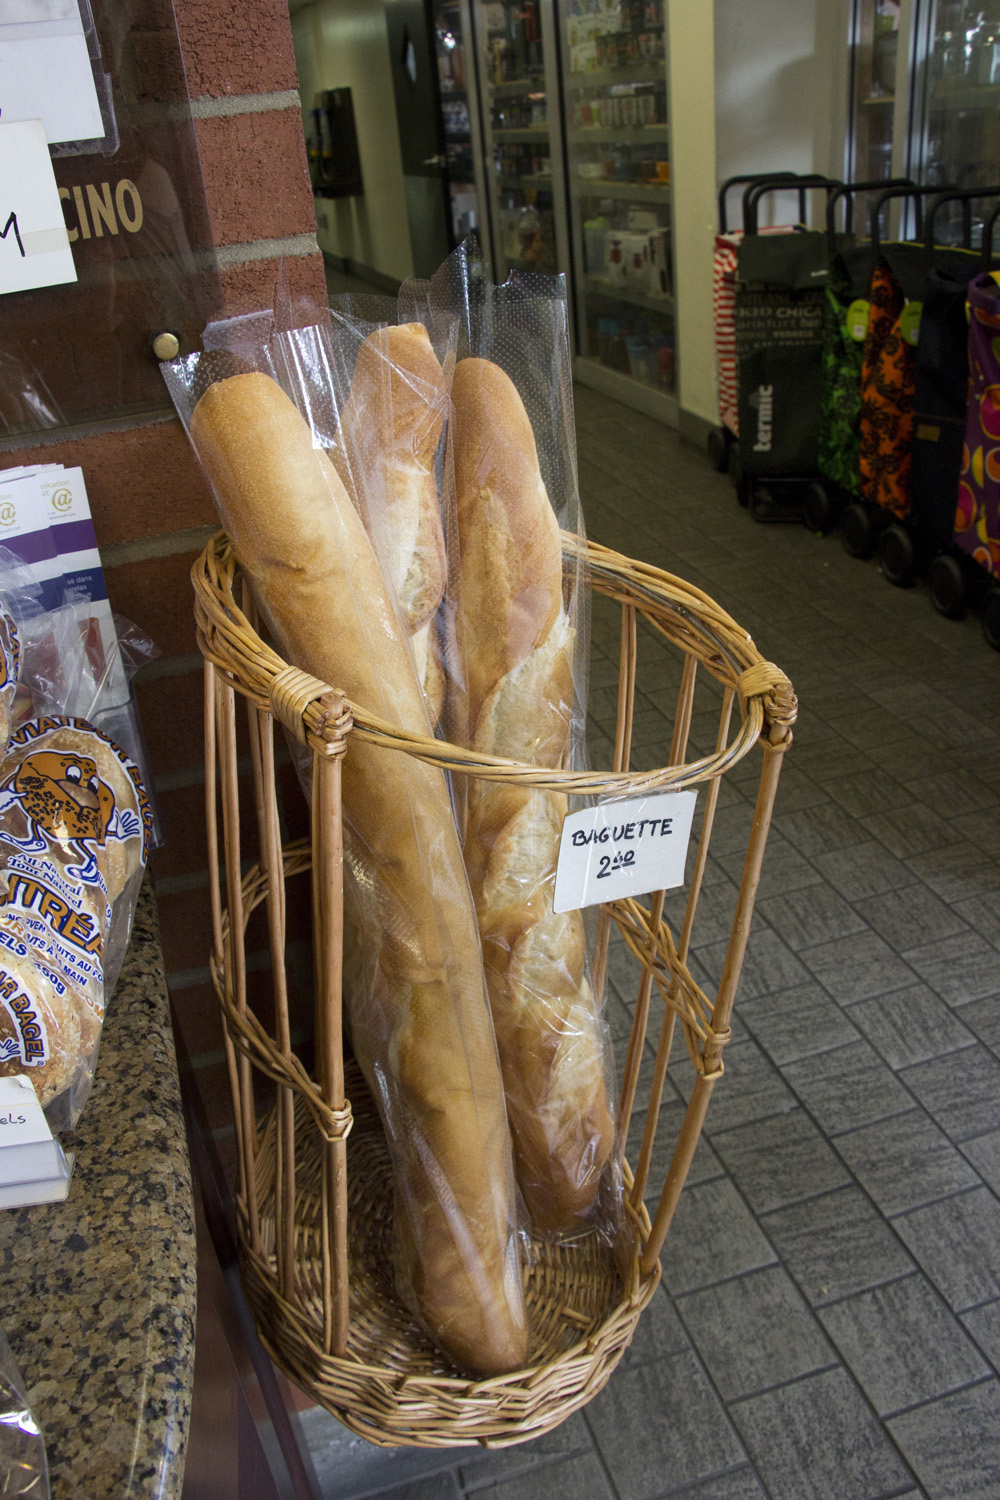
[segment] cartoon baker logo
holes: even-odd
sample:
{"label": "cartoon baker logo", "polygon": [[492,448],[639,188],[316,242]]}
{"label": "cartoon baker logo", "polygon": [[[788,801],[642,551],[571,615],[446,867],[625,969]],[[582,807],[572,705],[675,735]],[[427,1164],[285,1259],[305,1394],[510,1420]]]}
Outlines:
{"label": "cartoon baker logo", "polygon": [[99,777],[96,762],[88,755],[71,751],[39,750],[27,756],[7,782],[0,786],[0,814],[13,805],[19,805],[28,822],[26,838],[13,838],[9,829],[5,831],[5,839],[34,854],[46,851],[53,838],[75,849],[83,863],[77,872],[82,880],[93,882],[99,879],[93,846],[104,846],[110,839],[125,839],[142,834],[142,824],[131,809],[117,809],[114,791]]}

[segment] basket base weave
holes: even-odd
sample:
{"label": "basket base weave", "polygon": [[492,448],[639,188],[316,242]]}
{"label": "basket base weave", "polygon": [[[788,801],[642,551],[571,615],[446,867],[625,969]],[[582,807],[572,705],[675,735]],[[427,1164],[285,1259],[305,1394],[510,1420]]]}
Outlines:
{"label": "basket base weave", "polygon": [[648,1215],[630,1213],[624,1234],[633,1242],[625,1254],[590,1236],[574,1246],[553,1246],[533,1239],[524,1273],[530,1336],[529,1366],[514,1374],[478,1381],[452,1370],[399,1301],[391,1285],[392,1179],[387,1147],[378,1117],[359,1073],[352,1071],[348,1083],[354,1116],[348,1208],[350,1311],[348,1349],[342,1357],[323,1350],[324,1305],[320,1194],[320,1154],[306,1113],[296,1117],[297,1151],[295,1275],[298,1309],[279,1294],[273,1249],[275,1228],[274,1115],[267,1117],[260,1132],[257,1184],[261,1250],[253,1251],[241,1214],[240,1252],[243,1283],[265,1348],[281,1369],[354,1432],[377,1445],[504,1446],[526,1441],[557,1426],[603,1387],[630,1342],[639,1317],[659,1281],[659,1265],[645,1279],[639,1276],[638,1258],[649,1231]]}

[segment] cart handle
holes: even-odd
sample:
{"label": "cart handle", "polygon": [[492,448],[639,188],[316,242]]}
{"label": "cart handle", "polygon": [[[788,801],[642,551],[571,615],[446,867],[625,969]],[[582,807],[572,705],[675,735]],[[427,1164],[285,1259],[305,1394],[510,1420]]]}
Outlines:
{"label": "cart handle", "polygon": [[854,194],[865,192],[877,192],[888,187],[915,187],[916,183],[911,178],[899,177],[899,178],[859,181],[840,184],[828,195],[826,217],[828,235],[832,238],[836,232],[835,225],[835,208],[842,197],[845,201],[844,233],[853,231],[854,211]]}
{"label": "cart handle", "polygon": [[[739,185],[751,185],[768,181],[777,181],[786,182],[798,178],[799,174],[790,170],[784,170],[771,173],[745,174],[733,176],[724,181],[718,193],[719,217],[719,233],[725,235],[728,231],[727,204],[727,195],[732,188]],[[800,191],[800,212],[804,217],[805,209],[805,193]]]}
{"label": "cart handle", "polygon": [[[743,202],[744,214],[744,230],[746,234],[756,234],[759,202],[767,193],[781,187],[781,182],[771,182],[752,185],[745,190]],[[825,188],[828,193],[835,187],[843,185],[838,181],[816,173],[796,178],[795,185],[798,189],[800,202],[800,219],[804,223],[806,218],[805,205],[805,193],[806,189]]]}
{"label": "cart handle", "polygon": [[972,227],[971,203],[976,199],[1000,197],[1000,186],[991,186],[963,189],[945,189],[934,198],[928,209],[925,236],[925,246],[930,251],[934,249],[934,222],[939,209],[948,202],[957,201],[962,206],[963,235],[962,248],[971,249]]}
{"label": "cart handle", "polygon": [[939,186],[911,186],[909,187],[887,187],[871,204],[869,212],[869,233],[871,242],[873,263],[878,258],[880,251],[880,242],[878,228],[879,217],[884,204],[894,198],[909,198],[913,200],[917,220],[916,231],[918,239],[923,232],[922,198],[932,194],[940,194],[943,189]]}
{"label": "cart handle", "polygon": [[948,202],[959,202],[963,207],[963,250],[972,251],[972,205],[976,198],[997,198],[1000,194],[1000,187],[946,187],[931,204],[927,211],[927,232],[923,238],[929,252],[934,250],[934,221],[940,208]]}

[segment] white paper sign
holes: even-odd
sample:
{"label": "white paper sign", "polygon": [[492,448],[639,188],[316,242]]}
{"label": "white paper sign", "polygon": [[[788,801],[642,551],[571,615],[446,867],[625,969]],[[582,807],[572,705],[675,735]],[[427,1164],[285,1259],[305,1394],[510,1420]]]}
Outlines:
{"label": "white paper sign", "polygon": [[634,897],[683,885],[687,850],[697,797],[694,791],[660,793],[602,804],[567,816],[563,824],[553,903],[557,913],[616,899]]}
{"label": "white paper sign", "polygon": [[77,276],[43,126],[37,119],[0,124],[0,294],[76,281]]}
{"label": "white paper sign", "polygon": [[23,1074],[9,1076],[0,1076],[0,1147],[32,1144],[52,1140],[52,1133],[38,1100],[30,1078]]}

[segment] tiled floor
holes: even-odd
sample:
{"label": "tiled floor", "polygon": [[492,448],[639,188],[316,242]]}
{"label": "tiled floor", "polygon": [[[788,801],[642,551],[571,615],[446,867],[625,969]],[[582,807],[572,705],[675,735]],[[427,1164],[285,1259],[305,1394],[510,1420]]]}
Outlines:
{"label": "tiled floor", "polygon": [[[835,536],[821,540],[792,525],[755,525],[707,461],[656,424],[580,389],[577,404],[581,489],[590,536],[675,572],[714,595],[794,681],[801,718],[785,765],[724,1077],[663,1255],[663,1283],[626,1358],[602,1393],[552,1435],[501,1453],[370,1449],[317,1410],[303,1420],[328,1500],[379,1493],[386,1500],[445,1500],[481,1494],[493,1500],[645,1500],[676,1495],[691,1500],[1000,1500],[1000,656],[988,649],[976,621],[942,621],[921,590],[893,590],[870,564],[849,559]],[[737,880],[755,773],[739,768],[722,803],[692,967],[714,976],[724,934],[713,905]],[[592,683],[595,741],[604,739],[618,646],[611,614],[595,608]],[[639,755],[663,763],[670,711],[654,691],[643,698]],[[610,991],[611,1030],[621,1035],[624,997]]]}

